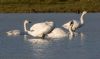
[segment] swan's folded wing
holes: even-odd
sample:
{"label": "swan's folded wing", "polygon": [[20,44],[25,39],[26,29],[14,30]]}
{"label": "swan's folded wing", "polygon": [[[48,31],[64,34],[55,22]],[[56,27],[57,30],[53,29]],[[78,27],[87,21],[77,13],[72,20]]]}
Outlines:
{"label": "swan's folded wing", "polygon": [[43,28],[44,24],[45,23],[36,23],[38,24],[34,24],[30,29],[31,30],[37,30]]}
{"label": "swan's folded wing", "polygon": [[60,28],[55,28],[51,33],[47,34],[47,37],[52,38],[62,38],[67,36],[67,33],[65,32]]}
{"label": "swan's folded wing", "polygon": [[61,26],[64,27],[65,29],[69,29],[70,24],[70,20],[67,24],[66,22],[64,25]]}

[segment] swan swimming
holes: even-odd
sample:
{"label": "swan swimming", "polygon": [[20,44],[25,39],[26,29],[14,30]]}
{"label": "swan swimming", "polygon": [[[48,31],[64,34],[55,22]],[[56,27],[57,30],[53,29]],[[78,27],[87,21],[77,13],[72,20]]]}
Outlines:
{"label": "swan swimming", "polygon": [[50,32],[52,33],[47,34],[47,36],[45,37],[50,38],[62,38],[67,36],[67,33],[62,30],[64,29],[58,28],[53,28],[55,29]]}
{"label": "swan swimming", "polygon": [[30,30],[27,30],[26,28],[26,24],[30,22],[27,20],[25,20],[24,23],[24,28],[25,32],[26,32],[30,35],[34,37],[37,37],[44,38],[45,35],[53,30],[54,23],[51,21],[47,21],[39,23],[33,24],[30,28]]}
{"label": "swan swimming", "polygon": [[19,30],[12,30],[8,31],[5,33],[9,36],[16,36],[21,34],[21,31]]}
{"label": "swan swimming", "polygon": [[80,22],[76,21],[77,20],[72,20],[67,23],[66,23],[61,27],[63,27],[68,30],[69,30],[69,31],[72,35],[72,31],[74,31],[79,28],[84,24],[83,16],[88,12],[84,11],[83,12],[80,18]]}

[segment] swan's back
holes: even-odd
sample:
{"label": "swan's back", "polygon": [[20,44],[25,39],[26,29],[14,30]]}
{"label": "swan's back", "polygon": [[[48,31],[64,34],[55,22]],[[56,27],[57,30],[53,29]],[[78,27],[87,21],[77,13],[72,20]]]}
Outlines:
{"label": "swan's back", "polygon": [[44,25],[45,27],[45,23],[37,23],[33,25],[30,29],[30,31],[39,29],[43,28]]}
{"label": "swan's back", "polygon": [[51,22],[46,21],[46,22],[37,23],[33,25],[30,29],[30,31],[38,31],[42,33],[46,33],[50,31],[52,28],[54,24],[55,23]]}
{"label": "swan's back", "polygon": [[62,27],[66,28],[64,29],[69,29],[70,27],[70,25],[72,21],[69,21],[69,22],[62,25]]}
{"label": "swan's back", "polygon": [[50,21],[51,22],[46,21],[46,22],[37,23],[31,26],[30,30],[34,30],[41,29],[41,28],[51,26],[51,28],[54,24],[54,23]]}
{"label": "swan's back", "polygon": [[47,34],[47,37],[52,38],[59,38],[66,37],[67,36],[66,32],[65,32],[60,28],[55,28],[51,33]]}

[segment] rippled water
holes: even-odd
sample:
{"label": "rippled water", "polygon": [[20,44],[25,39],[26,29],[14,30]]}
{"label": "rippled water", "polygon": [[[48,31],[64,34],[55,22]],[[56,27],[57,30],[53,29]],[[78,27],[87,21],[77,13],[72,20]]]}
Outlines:
{"label": "rippled water", "polygon": [[[15,13],[17,14],[11,13],[12,14],[8,13],[10,14],[0,14],[0,32],[0,59],[99,59],[100,57],[100,26],[100,13],[89,13],[84,16],[85,21],[85,25],[77,31],[78,35],[77,35],[71,39],[70,39],[67,37],[59,39],[45,39],[33,38],[29,36],[22,35],[16,36],[8,36],[7,37],[6,32],[10,30],[17,29],[22,30],[20,31],[24,32],[23,25],[23,23],[25,19],[29,19],[32,23],[42,22],[48,20],[54,21],[55,22],[55,26],[58,27],[62,28],[61,26],[65,23],[73,19],[75,19],[79,20],[81,14],[69,13],[32,13],[28,14],[22,13]],[[31,25],[33,24],[29,24],[29,28]],[[65,31],[67,32],[66,29]]]}

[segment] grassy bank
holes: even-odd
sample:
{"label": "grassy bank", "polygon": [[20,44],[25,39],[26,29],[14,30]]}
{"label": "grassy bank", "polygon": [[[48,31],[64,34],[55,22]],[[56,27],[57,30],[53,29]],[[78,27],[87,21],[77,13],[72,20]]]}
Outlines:
{"label": "grassy bank", "polygon": [[65,0],[62,2],[61,2],[57,0],[48,2],[47,0],[47,2],[43,0],[43,1],[38,0],[40,1],[34,1],[24,0],[26,1],[22,0],[23,1],[15,0],[16,1],[10,0],[2,0],[0,4],[0,12],[3,13],[29,13],[36,12],[34,13],[41,12],[80,12],[84,10],[87,10],[89,12],[100,12],[100,2],[99,4],[100,1],[99,0],[97,1],[98,0],[93,1],[89,1],[85,0],[87,1],[83,0],[84,1],[79,0],[75,1],[77,0],[73,0],[69,1]]}

